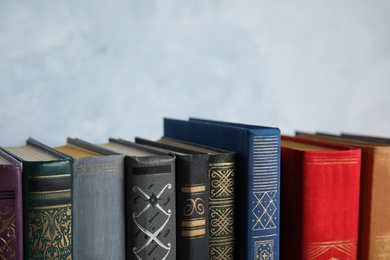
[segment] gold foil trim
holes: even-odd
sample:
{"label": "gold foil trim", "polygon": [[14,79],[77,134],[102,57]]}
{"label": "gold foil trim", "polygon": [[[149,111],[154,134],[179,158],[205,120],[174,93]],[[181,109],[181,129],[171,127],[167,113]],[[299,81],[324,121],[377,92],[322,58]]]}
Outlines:
{"label": "gold foil trim", "polygon": [[193,220],[183,221],[181,222],[183,227],[190,227],[205,226],[206,224],[206,220],[204,219],[202,220]]}
{"label": "gold foil trim", "polygon": [[71,190],[69,189],[65,190],[56,191],[38,192],[29,192],[29,199],[34,200],[40,200],[53,199],[66,198],[70,198],[71,196]]}
{"label": "gold foil trim", "polygon": [[192,237],[201,236],[206,234],[206,229],[204,228],[200,229],[190,230],[184,230],[181,232],[183,237]]}
{"label": "gold foil trim", "polygon": [[206,188],[206,187],[202,185],[202,186],[185,187],[182,187],[181,190],[182,192],[189,193],[196,193],[205,192]]}

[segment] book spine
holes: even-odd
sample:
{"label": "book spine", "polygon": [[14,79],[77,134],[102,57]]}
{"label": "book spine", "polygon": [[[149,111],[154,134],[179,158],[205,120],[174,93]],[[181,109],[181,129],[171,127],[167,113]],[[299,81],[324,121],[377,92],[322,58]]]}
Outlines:
{"label": "book spine", "polygon": [[71,186],[72,186],[71,165],[70,159],[67,159],[49,162],[23,162],[23,179],[24,227],[25,257],[29,259],[71,259],[73,254],[72,249],[72,224],[73,218]]}
{"label": "book spine", "polygon": [[247,195],[249,199],[246,213],[249,219],[248,236],[249,248],[248,253],[249,259],[261,259],[267,257],[273,259],[279,259],[279,238],[280,204],[280,135],[263,135],[251,134],[250,142],[249,146],[251,147],[250,152],[250,173],[248,177],[248,186]]}
{"label": "book spine", "polygon": [[[362,187],[367,184],[363,182],[361,186],[364,190],[361,197],[363,201],[361,205],[364,211],[361,212],[361,218],[362,220],[360,224],[361,231],[366,231],[367,236],[361,235],[361,243],[362,250],[366,249],[368,254],[367,255],[369,259],[386,259],[390,258],[390,210],[388,206],[390,202],[389,194],[390,172],[390,157],[389,146],[385,147],[378,147],[373,151],[371,166],[373,170],[371,171],[372,175],[368,178],[371,178],[371,187]],[[367,176],[365,176],[363,180],[367,180]]]}
{"label": "book spine", "polygon": [[204,122],[192,120],[187,121],[164,119],[164,136],[175,138],[204,145],[211,146],[236,152],[237,156],[236,166],[237,172],[235,196],[236,206],[235,226],[236,258],[251,259],[259,259],[266,258],[279,259],[279,252],[280,180],[280,130],[276,128],[266,128],[237,124]]}
{"label": "book spine", "polygon": [[303,185],[303,225],[302,246],[304,254],[304,258],[311,259],[331,259],[332,257],[338,259],[357,259],[359,201],[360,181],[360,150],[359,153],[343,156],[331,158],[317,157],[312,158],[306,155],[304,159],[303,183],[307,185]]}
{"label": "book spine", "polygon": [[210,245],[210,259],[233,259],[235,251],[234,240],[235,231],[234,224],[235,207],[234,206],[235,174],[235,157],[233,153],[222,153],[209,156],[209,166],[208,175],[210,192],[209,195],[209,213],[210,217],[209,228],[210,235],[209,239]]}
{"label": "book spine", "polygon": [[23,260],[23,238],[22,195],[22,185],[21,164],[0,165],[0,239],[0,259],[12,259]]}
{"label": "book spine", "polygon": [[124,179],[124,155],[108,155],[104,156],[80,158],[74,159],[73,169],[74,179],[73,189],[74,203],[74,259],[125,259],[125,202]]}
{"label": "book spine", "polygon": [[126,210],[127,214],[127,259],[167,259],[176,260],[176,210],[175,175],[175,156],[169,156],[129,157],[126,157],[126,192],[127,206]]}
{"label": "book spine", "polygon": [[198,154],[196,155],[187,155],[183,156],[177,155],[176,173],[177,211],[177,225],[178,229],[177,233],[178,255],[178,259],[187,259],[191,260],[204,259],[209,259],[209,188],[207,175],[209,162],[207,154]]}

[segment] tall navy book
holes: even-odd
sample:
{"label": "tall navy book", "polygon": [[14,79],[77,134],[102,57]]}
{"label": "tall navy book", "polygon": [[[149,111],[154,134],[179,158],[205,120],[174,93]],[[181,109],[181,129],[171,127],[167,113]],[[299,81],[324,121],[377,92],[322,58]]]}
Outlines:
{"label": "tall navy book", "polygon": [[191,118],[189,121],[164,118],[164,136],[237,152],[236,169],[236,215],[234,220],[236,233],[236,259],[266,259],[275,260],[279,259],[280,188],[280,132],[278,128],[207,120]]}

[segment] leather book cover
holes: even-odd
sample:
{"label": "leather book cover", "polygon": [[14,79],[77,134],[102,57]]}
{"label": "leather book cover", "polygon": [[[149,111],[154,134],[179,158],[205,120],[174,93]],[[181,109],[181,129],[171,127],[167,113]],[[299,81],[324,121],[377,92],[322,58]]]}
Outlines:
{"label": "leather book cover", "polygon": [[209,162],[209,156],[206,154],[192,151],[171,146],[166,146],[157,142],[147,140],[140,138],[135,138],[136,143],[164,149],[173,153],[176,155],[176,214],[177,220],[177,255],[178,259],[187,259],[191,260],[204,259],[209,259],[209,188],[207,175]]}
{"label": "leather book cover", "polygon": [[12,259],[23,260],[23,227],[22,196],[22,166],[20,162],[4,152],[0,150],[0,259]]}
{"label": "leather book cover", "polygon": [[234,221],[235,209],[234,205],[235,183],[235,153],[230,151],[187,142],[181,140],[164,137],[157,141],[164,144],[176,146],[209,154],[209,163],[208,178],[210,190],[209,195],[209,227],[210,259],[215,259],[226,260],[234,258],[235,248],[234,242],[235,228]]}
{"label": "leather book cover", "polygon": [[294,260],[307,259],[344,259],[348,260],[357,259],[359,209],[361,150],[357,148],[331,144],[286,136],[282,136],[281,149],[281,234],[281,258]]}
{"label": "leather book cover", "polygon": [[72,158],[73,162],[73,206],[74,212],[73,235],[74,247],[73,245],[74,259],[92,259],[96,260],[115,259],[125,259],[126,255],[125,238],[125,213],[124,209],[125,205],[124,176],[124,155],[108,151],[85,141],[78,139],[68,138],[66,145],[54,148]]}
{"label": "leather book cover", "polygon": [[166,259],[175,260],[177,251],[176,234],[176,210],[175,175],[175,162],[176,158],[173,154],[160,151],[138,144],[121,139],[116,139],[110,138],[109,143],[103,146],[113,151],[120,152],[125,155],[125,200],[126,222],[126,259]]}
{"label": "leather book cover", "polygon": [[390,192],[390,145],[385,143],[356,140],[335,136],[297,132],[297,136],[306,139],[317,140],[340,144],[353,146],[362,149],[362,154],[360,200],[359,231],[358,259],[390,259],[390,207],[387,206],[390,204],[389,190]]}
{"label": "leather book cover", "polygon": [[191,119],[188,121],[164,118],[164,136],[236,152],[237,156],[236,165],[235,214],[235,241],[236,249],[235,258],[240,259],[279,259],[279,254],[280,188],[280,132],[279,128],[234,123],[195,119]]}
{"label": "leather book cover", "polygon": [[72,163],[70,158],[39,142],[30,138],[26,142],[26,146],[16,147],[4,147],[5,151],[18,159],[23,164],[22,181],[23,191],[24,253],[24,257],[28,259],[72,259],[73,252],[72,248],[73,244],[72,238],[73,234],[72,224],[73,220],[72,197],[71,191],[72,187]]}

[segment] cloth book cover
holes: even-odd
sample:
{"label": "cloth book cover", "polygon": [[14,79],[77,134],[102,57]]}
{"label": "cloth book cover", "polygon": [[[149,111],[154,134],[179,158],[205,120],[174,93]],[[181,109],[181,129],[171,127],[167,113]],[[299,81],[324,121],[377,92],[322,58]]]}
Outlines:
{"label": "cloth book cover", "polygon": [[207,174],[208,174],[209,158],[208,154],[198,152],[166,145],[156,142],[136,137],[135,142],[142,144],[172,152],[176,155],[176,188],[177,240],[178,247],[177,254],[178,259],[187,259],[191,260],[204,259],[209,259],[209,188]]}
{"label": "cloth book cover", "polygon": [[73,227],[74,255],[74,259],[92,259],[96,260],[117,259],[125,259],[126,255],[125,240],[125,215],[124,208],[125,204],[124,195],[124,155],[111,152],[79,139],[68,138],[66,144],[55,148],[55,149],[73,158],[73,196],[74,222]]}
{"label": "cloth book cover", "polygon": [[287,136],[282,136],[281,145],[281,228],[281,259],[290,259],[294,260],[307,259],[327,260],[332,259],[344,259],[348,260],[357,259],[359,210],[361,150],[357,148],[332,144]]}
{"label": "cloth book cover", "polygon": [[39,142],[34,139],[29,138],[26,142],[26,146],[14,147],[5,147],[4,150],[12,155],[22,162],[23,172],[22,170],[23,215],[24,259],[72,259],[73,253],[73,231],[72,226],[73,220],[72,197],[72,163],[70,158]]}
{"label": "cloth book cover", "polygon": [[22,167],[21,163],[1,150],[0,151],[0,259],[10,259],[23,260],[23,227],[22,196]]}
{"label": "cloth book cover", "polygon": [[222,260],[233,259],[235,250],[234,241],[234,221],[235,209],[234,205],[235,175],[235,153],[230,151],[224,150],[183,141],[171,138],[164,137],[157,141],[160,143],[206,153],[209,155],[209,164],[208,177],[210,193],[209,194],[209,247],[210,259],[220,259]]}
{"label": "cloth book cover", "polygon": [[110,138],[108,143],[100,145],[105,148],[125,155],[125,180],[124,185],[125,189],[126,231],[126,242],[127,252],[126,259],[168,259],[175,260],[177,255],[176,236],[176,211],[175,176],[175,162],[176,158],[174,154],[164,152],[131,142],[126,140]]}
{"label": "cloth book cover", "polygon": [[164,136],[237,152],[236,169],[236,192],[235,196],[236,208],[235,231],[236,259],[279,259],[280,185],[280,129],[272,127],[267,127],[197,119],[192,119],[188,121],[164,118]]}
{"label": "cloth book cover", "polygon": [[332,135],[326,135],[322,133],[314,134],[301,132],[297,132],[296,135],[302,138],[325,141],[330,143],[334,143],[353,146],[362,150],[361,176],[360,197],[359,234],[358,259],[390,259],[390,206],[390,198],[389,194],[390,188],[390,145],[385,143],[355,140]]}

